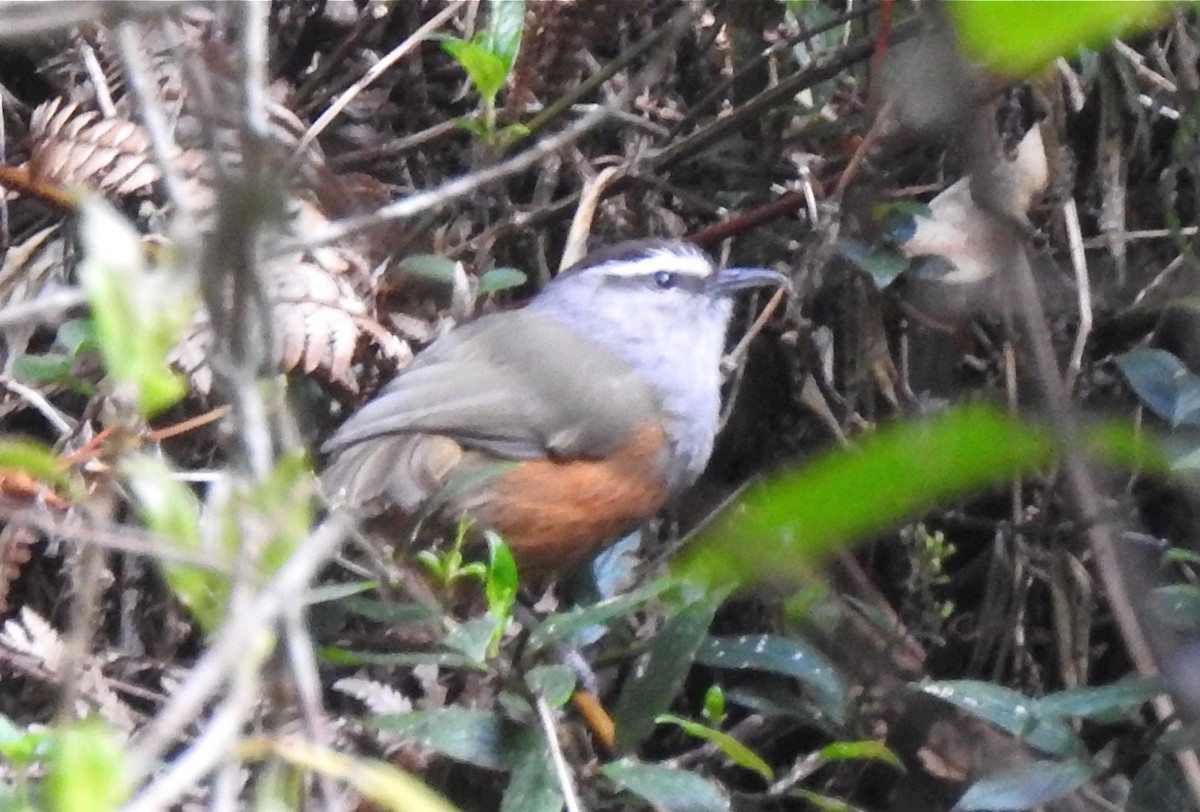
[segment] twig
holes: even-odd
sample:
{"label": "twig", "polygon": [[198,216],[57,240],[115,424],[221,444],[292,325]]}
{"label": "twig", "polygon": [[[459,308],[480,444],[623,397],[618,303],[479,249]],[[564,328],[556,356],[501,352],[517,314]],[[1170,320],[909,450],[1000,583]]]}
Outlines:
{"label": "twig", "polygon": [[606,188],[617,178],[627,170],[625,166],[619,167],[607,167],[587,183],[581,194],[580,202],[570,228],[559,266],[559,272],[572,265],[587,253],[587,243],[597,208]]}
{"label": "twig", "polygon": [[[295,602],[286,607],[284,617],[284,630],[289,662],[309,735],[313,741],[323,746],[329,746],[331,742],[331,732],[321,698],[321,681],[312,638],[305,623],[305,607],[301,602]],[[344,799],[340,797],[330,777],[322,774],[318,778],[324,797],[321,808],[333,812],[344,812],[346,805]]]}
{"label": "twig", "polygon": [[601,70],[591,75],[568,93],[547,107],[526,124],[526,132],[507,145],[508,150],[525,141],[543,129],[565,111],[642,55],[678,36],[696,12],[686,5],[665,25],[660,27],[629,48]]}
{"label": "twig", "polygon": [[[259,687],[258,670],[270,649],[261,638],[262,628],[248,643],[259,643],[243,650],[240,657],[234,663],[236,670],[228,696],[204,726],[202,732],[190,746],[172,760],[164,772],[151,783],[124,808],[124,812],[158,812],[171,806],[193,788],[196,782],[227,759],[253,706]],[[151,766],[134,761],[134,768]]]}
{"label": "twig", "polygon": [[729,367],[738,365],[748,349],[751,342],[758,335],[786,297],[792,294],[791,289],[781,287],[776,291],[745,334],[723,360],[723,366]]}
{"label": "twig", "polygon": [[336,99],[306,131],[295,148],[284,172],[290,172],[295,166],[306,149],[353,100],[367,87],[457,13],[464,3],[464,0],[455,0],[444,9],[420,27],[405,40],[393,49]]}
{"label": "twig", "polygon": [[[1117,626],[1130,657],[1140,676],[1153,677],[1160,673],[1154,652],[1165,647],[1165,630],[1151,624],[1142,624],[1138,611],[1138,596],[1149,594],[1148,576],[1138,565],[1128,566],[1122,559],[1112,524],[1099,520],[1103,507],[1101,497],[1089,470],[1077,422],[1071,412],[1066,388],[1058,372],[1045,311],[1022,240],[1023,228],[996,213],[997,221],[1009,226],[1009,262],[1017,293],[1017,311],[1030,341],[1035,369],[1042,386],[1051,418],[1051,426],[1058,443],[1069,493],[1079,515],[1085,523],[1088,541]],[[1194,803],[1200,806],[1200,762],[1195,751],[1187,750],[1174,754]],[[1160,695],[1152,701],[1159,719],[1170,720],[1176,717],[1171,697]],[[1154,643],[1149,642],[1148,635],[1154,635]]]}
{"label": "twig", "polygon": [[76,518],[44,508],[32,508],[23,503],[15,505],[12,499],[0,498],[0,516],[8,525],[32,528],[42,533],[85,545],[93,545],[129,554],[150,557],[156,560],[198,567],[228,576],[233,574],[233,569],[213,556],[181,548],[171,541],[139,529],[124,525],[107,525],[87,524]]}
{"label": "twig", "polygon": [[551,710],[545,698],[539,695],[535,700],[538,716],[546,738],[555,772],[563,797],[567,812],[584,812],[570,768],[566,761],[559,742],[556,724]]}
{"label": "twig", "polygon": [[459,177],[431,190],[408,196],[385,206],[370,214],[347,218],[335,222],[312,236],[281,241],[271,252],[277,257],[334,243],[358,232],[392,221],[406,219],[472,195],[485,186],[521,172],[537,164],[548,155],[568,145],[604,121],[609,116],[609,107],[604,107],[582,118],[559,134],[541,141],[527,151],[494,166]]}
{"label": "twig", "polygon": [[74,432],[76,427],[72,420],[54,406],[38,391],[7,377],[0,377],[0,385],[17,395],[44,417],[55,429],[61,438]]}
{"label": "twig", "polygon": [[0,330],[27,323],[52,323],[61,317],[65,312],[87,304],[87,297],[80,288],[66,288],[42,295],[35,299],[10,305],[0,311]]}
{"label": "twig", "polygon": [[186,727],[202,714],[204,707],[225,681],[228,674],[239,666],[256,642],[278,619],[286,607],[303,593],[320,568],[351,534],[355,523],[347,513],[335,512],[319,525],[281,568],[276,575],[252,600],[247,611],[234,622],[224,623],[208,649],[154,720],[135,743],[128,762],[135,782],[151,772],[160,757]]}
{"label": "twig", "polygon": [[1161,239],[1172,237],[1176,233],[1182,236],[1194,236],[1200,232],[1200,227],[1194,226],[1185,226],[1174,232],[1169,229],[1152,229],[1129,231],[1110,231],[1098,236],[1088,238],[1082,241],[1083,248],[1092,248],[1105,247],[1110,239],[1117,238],[1126,243],[1138,240]]}
{"label": "twig", "polygon": [[1063,205],[1063,211],[1072,263],[1076,281],[1079,312],[1079,324],[1068,366],[1065,387],[1068,392],[1072,391],[1081,369],[1083,356],[1093,323],[1093,313],[1089,274],[1076,203],[1072,197],[1067,199]]}

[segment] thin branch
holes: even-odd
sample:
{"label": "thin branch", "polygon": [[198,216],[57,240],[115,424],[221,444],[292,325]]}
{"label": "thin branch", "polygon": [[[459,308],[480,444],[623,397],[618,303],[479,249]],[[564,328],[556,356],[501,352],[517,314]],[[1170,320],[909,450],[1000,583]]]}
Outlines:
{"label": "thin branch", "polygon": [[1076,282],[1079,313],[1079,323],[1076,337],[1069,361],[1065,386],[1068,392],[1072,390],[1082,367],[1083,356],[1093,323],[1093,311],[1089,272],[1083,242],[1077,207],[1074,198],[1068,198],[1063,206],[1063,214],[1066,226],[1071,258]]}
{"label": "thin branch", "polygon": [[57,322],[64,313],[87,304],[87,297],[81,288],[66,288],[42,295],[35,299],[10,305],[0,311],[0,330],[29,323],[48,324]]}
{"label": "thin branch", "polygon": [[464,5],[465,0],[455,0],[444,9],[419,28],[415,32],[386,55],[349,88],[338,97],[305,132],[293,152],[285,171],[290,172],[296,165],[307,148],[341,113],[360,93],[445,23]]}
{"label": "thin branch", "polygon": [[550,752],[552,762],[567,812],[584,812],[570,767],[565,758],[558,738],[557,727],[551,710],[545,698],[539,695],[535,700],[538,717],[544,732]]}
{"label": "thin branch", "polygon": [[135,782],[150,773],[165,751],[189,724],[202,715],[204,707],[255,646],[277,621],[285,609],[303,593],[318,571],[351,534],[355,523],[347,513],[335,512],[317,527],[271,580],[251,601],[246,612],[222,626],[209,648],[134,745],[129,762]]}

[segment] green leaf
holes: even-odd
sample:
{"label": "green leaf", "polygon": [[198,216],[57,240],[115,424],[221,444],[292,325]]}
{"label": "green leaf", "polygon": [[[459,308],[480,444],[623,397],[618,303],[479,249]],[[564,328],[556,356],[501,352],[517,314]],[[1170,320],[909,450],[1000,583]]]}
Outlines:
{"label": "green leaf", "polygon": [[899,769],[904,769],[902,760],[883,742],[875,740],[852,741],[834,742],[821,748],[818,754],[822,762],[870,760],[883,762]]}
{"label": "green leaf", "polygon": [[30,732],[18,727],[6,716],[0,714],[0,755],[17,767],[27,767],[44,758],[50,753],[54,740],[53,734],[46,732]]}
{"label": "green leaf", "polygon": [[[174,472],[161,457],[137,453],[121,459],[119,470],[131,494],[135,509],[142,523],[152,531],[187,551],[198,551],[201,547],[199,502],[188,486],[174,477]],[[224,619],[230,587],[229,579],[225,575],[201,567],[173,562],[166,558],[158,561],[165,579],[172,592],[206,631],[214,631]],[[226,551],[213,551],[218,555]]]}
{"label": "green leaf", "polygon": [[83,255],[77,272],[92,309],[96,339],[108,373],[117,384],[117,392],[131,402],[143,416],[151,416],[178,401],[187,392],[182,377],[171,369],[166,360],[193,311],[194,299],[176,276],[148,268],[137,231],[107,203],[93,195],[81,200],[79,224]]}
{"label": "green leaf", "polygon": [[655,718],[667,709],[677,693],[705,636],[720,601],[720,595],[713,594],[687,605],[674,616],[652,640],[648,651],[639,661],[632,675],[623,688],[613,715],[616,726],[616,752],[621,753],[633,750],[653,728]]}
{"label": "green leaf", "polygon": [[442,42],[442,46],[464,69],[480,96],[489,103],[493,101],[506,80],[509,68],[502,57],[492,52],[482,44],[456,39],[447,39]]}
{"label": "green leaf", "polygon": [[346,611],[377,622],[399,625],[434,621],[435,617],[430,609],[419,604],[354,596],[342,599],[338,605]]}
{"label": "green leaf", "polygon": [[66,489],[69,485],[69,479],[60,460],[49,447],[36,441],[17,438],[0,438],[0,469],[22,472],[35,480],[45,482],[59,489]]}
{"label": "green leaf", "polygon": [[1200,630],[1200,587],[1189,584],[1177,584],[1152,589],[1150,604],[1152,610],[1158,618],[1172,628],[1184,632],[1192,632]]}
{"label": "green leaf", "polygon": [[796,787],[788,793],[803,799],[822,812],[864,812],[861,808],[847,803],[841,799],[835,798],[800,787]]}
{"label": "green leaf", "polygon": [[394,266],[398,272],[446,285],[451,287],[455,282],[458,264],[455,260],[435,255],[423,255],[409,255]]}
{"label": "green leaf", "polygon": [[120,463],[120,472],[129,486],[142,521],[153,531],[177,543],[184,549],[195,550],[200,547],[200,508],[198,500],[187,485],[174,477],[174,472],[160,457],[139,453],[126,456]]}
{"label": "green leaf", "polygon": [[666,812],[725,812],[730,809],[730,800],[720,786],[694,773],[651,764],[644,764],[628,758],[606,764],[601,771],[608,778],[647,801],[653,806]]}
{"label": "green leaf", "polygon": [[490,612],[485,613],[459,624],[446,635],[443,641],[446,646],[460,652],[470,660],[481,664],[486,661],[493,642],[507,619],[498,618]]}
{"label": "green leaf", "polygon": [[895,424],[862,441],[857,447],[829,451],[803,467],[752,487],[689,545],[676,568],[679,574],[706,584],[730,584],[754,578],[785,579],[802,582],[811,579],[814,566],[836,550],[898,524],[945,501],[1038,469],[1053,460],[1053,443],[1044,431],[987,406],[973,403],[927,421]]}
{"label": "green leaf", "polygon": [[1021,812],[1069,794],[1092,778],[1097,770],[1089,762],[1077,760],[1060,761],[1035,761],[981,780],[972,785],[956,804],[955,809],[970,812],[977,810],[990,810],[996,812]]}
{"label": "green leaf", "polygon": [[494,770],[509,771],[517,765],[522,747],[531,747],[530,739],[539,742],[536,736],[517,725],[501,719],[494,714],[457,708],[444,709],[371,717],[362,720],[366,726],[400,735],[459,761]]}
{"label": "green leaf", "polygon": [[125,772],[124,752],[116,735],[104,724],[97,720],[86,720],[59,728],[54,735],[46,781],[46,793],[50,808],[59,812],[107,812],[116,808],[128,798],[131,787]]}
{"label": "green leaf", "polygon": [[1156,678],[1132,678],[1105,686],[1065,690],[1043,697],[1035,702],[1036,714],[1045,717],[1079,717],[1114,722],[1136,711],[1156,696],[1164,692],[1163,680]]}
{"label": "green leaf", "polygon": [[525,682],[531,693],[543,697],[550,706],[555,708],[560,707],[568,701],[574,691],[577,680],[576,674],[571,668],[561,665],[546,665],[533,668],[525,675]]}
{"label": "green leaf", "polygon": [[861,241],[850,237],[844,237],[837,240],[834,247],[836,253],[870,275],[877,289],[884,289],[909,267],[909,260],[893,250],[885,249],[872,249]]}
{"label": "green leaf", "polygon": [[13,364],[13,375],[16,379],[24,382],[66,384],[71,383],[73,360],[70,356],[57,353],[47,353],[43,354],[25,354],[17,357]]}
{"label": "green leaf", "polygon": [[1116,357],[1115,361],[1120,371],[1139,398],[1150,410],[1166,421],[1174,428],[1184,425],[1195,425],[1200,423],[1200,377],[1191,372],[1176,355],[1160,349],[1143,349],[1128,352]]}
{"label": "green leaf", "polygon": [[57,330],[57,340],[67,351],[73,357],[83,351],[96,348],[95,332],[91,319],[77,318],[66,321]]}
{"label": "green leaf", "polygon": [[418,652],[366,652],[349,650],[344,648],[331,646],[318,649],[318,656],[322,661],[334,664],[352,666],[372,665],[390,668],[423,665],[433,665],[449,668],[479,668],[479,662],[458,652],[440,651]]}
{"label": "green leaf", "polygon": [[845,690],[835,668],[827,658],[814,648],[802,642],[774,635],[745,635],[739,636],[707,638],[696,654],[697,661],[710,667],[764,671],[796,678],[816,692],[815,704],[826,716],[838,723],[844,720]]}
{"label": "green leaf", "polygon": [[335,601],[345,609],[345,600],[379,588],[377,581],[360,581],[359,582],[335,583],[310,588],[305,595],[304,602],[307,607]]}
{"label": "green leaf", "polygon": [[633,592],[624,595],[606,599],[591,605],[551,615],[539,624],[530,635],[527,646],[530,653],[534,653],[592,627],[626,615],[645,602],[659,595],[673,585],[669,579],[661,579]]}
{"label": "green leaf", "polygon": [[929,681],[919,686],[922,691],[952,704],[1019,737],[1032,746],[1046,753],[1061,756],[1077,755],[1085,752],[1084,746],[1068,723],[1057,717],[1039,715],[1037,702],[1007,688],[990,683],[972,680]]}
{"label": "green leaf", "polygon": [[491,53],[497,56],[504,64],[506,77],[515,62],[523,36],[526,7],[524,0],[490,0],[488,24],[481,37],[481,45]]}
{"label": "green leaf", "polygon": [[774,774],[769,765],[754,751],[727,733],[706,725],[672,714],[663,713],[655,719],[660,724],[674,724],[692,736],[712,743],[728,758],[737,765],[755,772],[768,782],[774,780]]}
{"label": "green leaf", "polygon": [[1080,49],[1101,47],[1111,39],[1157,26],[1164,20],[1170,5],[1164,2],[1111,0],[1042,0],[1034,3],[1018,0],[992,0],[992,2],[950,2],[945,7],[956,33],[959,46],[967,57],[1007,76],[1022,77],[1035,73],[1059,57],[1073,57]]}
{"label": "green leaf", "polygon": [[546,744],[540,737],[528,736],[513,756],[513,771],[500,806],[500,812],[560,812],[565,804]]}
{"label": "green leaf", "polygon": [[478,279],[477,293],[481,296],[519,287],[527,282],[527,275],[521,271],[513,268],[503,267],[497,267],[486,272]]}
{"label": "green leaf", "polygon": [[705,694],[702,707],[702,711],[704,718],[716,725],[722,724],[727,716],[727,711],[724,692],[720,685],[714,684],[709,687]]}
{"label": "green leaf", "polygon": [[489,610],[497,619],[505,620],[510,616],[512,607],[517,595],[518,583],[518,570],[510,549],[499,535],[489,530],[484,532],[489,546],[489,562],[485,584],[485,595]]}

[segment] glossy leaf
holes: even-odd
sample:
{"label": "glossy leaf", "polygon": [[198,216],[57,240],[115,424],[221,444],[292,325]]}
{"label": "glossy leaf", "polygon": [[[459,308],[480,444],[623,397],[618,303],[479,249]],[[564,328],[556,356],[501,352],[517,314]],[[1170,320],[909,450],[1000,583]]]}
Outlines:
{"label": "glossy leaf", "polygon": [[1035,701],[1036,712],[1039,716],[1085,718],[1114,722],[1136,711],[1165,690],[1162,681],[1156,678],[1133,678],[1105,686],[1082,688],[1060,691]]}
{"label": "glossy leaf", "polygon": [[1176,355],[1160,349],[1141,349],[1122,354],[1116,358],[1117,367],[1139,398],[1149,409],[1174,427],[1200,424],[1200,377],[1191,372]]}
{"label": "glossy leaf", "polygon": [[873,249],[861,241],[851,237],[842,237],[836,241],[834,248],[837,254],[870,275],[876,287],[882,289],[888,286],[909,267],[909,259],[887,248]]}
{"label": "glossy leaf", "polygon": [[563,640],[571,638],[578,633],[591,627],[604,624],[616,618],[623,617],[642,604],[666,591],[673,584],[668,580],[662,579],[634,592],[600,601],[591,605],[562,612],[547,617],[531,632],[527,645],[530,652],[536,652]]}
{"label": "glossy leaf", "polygon": [[1058,57],[1073,57],[1083,48],[1099,48],[1114,38],[1157,26],[1165,17],[1170,4],[1164,2],[1111,0],[1040,0],[1036,3],[1017,0],[992,0],[992,2],[954,2],[945,7],[957,36],[958,44],[967,57],[1007,76],[1022,77],[1037,72]]}
{"label": "glossy leaf", "polygon": [[513,757],[513,770],[500,805],[500,812],[560,812],[565,804],[546,744],[540,737],[528,736]]}
{"label": "glossy leaf", "polygon": [[339,606],[350,613],[375,621],[395,625],[435,621],[435,615],[429,608],[416,603],[400,602],[355,595],[339,600]]}
{"label": "glossy leaf", "polygon": [[504,62],[506,74],[515,62],[522,40],[526,11],[526,0],[490,0],[487,26],[481,37],[481,44]]}
{"label": "glossy leaf", "polygon": [[1069,794],[1081,786],[1095,775],[1095,767],[1086,761],[1069,760],[1065,761],[1037,761],[988,777],[973,784],[959,800],[954,809],[969,812],[988,810],[996,812],[1021,812]]}
{"label": "glossy leaf", "polygon": [[1180,631],[1189,632],[1200,630],[1200,586],[1189,584],[1178,584],[1155,588],[1151,594],[1150,606],[1156,617],[1172,628]]}
{"label": "glossy leaf", "polygon": [[363,720],[364,725],[400,735],[459,761],[494,770],[508,771],[517,766],[519,753],[533,734],[490,713],[456,708],[442,709],[372,717]]}
{"label": "glossy leaf", "polygon": [[613,715],[616,726],[616,752],[628,752],[635,748],[653,728],[655,718],[667,709],[677,693],[707,632],[719,603],[719,595],[714,594],[684,606],[652,640],[648,652],[640,659],[622,691]]}
{"label": "glossy leaf", "polygon": [[834,666],[823,654],[803,642],[773,635],[746,635],[725,637],[708,637],[696,654],[697,661],[709,667],[763,671],[797,678],[816,693],[816,704],[826,716],[838,723],[844,718],[845,690]]}
{"label": "glossy leaf", "polygon": [[725,812],[730,809],[730,800],[718,785],[694,773],[651,764],[645,764],[629,759],[624,759],[604,765],[602,772],[605,776],[664,812]]}
{"label": "glossy leaf", "polygon": [[1075,755],[1084,752],[1083,745],[1069,724],[1056,717],[1038,715],[1037,702],[1009,689],[990,683],[972,680],[950,680],[924,683],[919,687],[922,691],[952,704],[1021,738],[1030,745],[1046,753],[1061,756]]}
{"label": "glossy leaf", "polygon": [[551,707],[560,707],[568,701],[575,688],[577,680],[575,672],[569,667],[562,665],[543,665],[530,669],[525,676],[525,682],[531,693],[543,697]]}
{"label": "glossy leaf", "polygon": [[862,441],[856,448],[831,450],[799,469],[752,486],[736,505],[722,514],[690,544],[677,567],[678,573],[706,584],[733,583],[753,578],[784,579],[802,582],[810,579],[815,565],[842,546],[892,527],[941,503],[1036,470],[1053,460],[1053,443],[1044,431],[983,405],[967,405],[925,422],[895,424]]}

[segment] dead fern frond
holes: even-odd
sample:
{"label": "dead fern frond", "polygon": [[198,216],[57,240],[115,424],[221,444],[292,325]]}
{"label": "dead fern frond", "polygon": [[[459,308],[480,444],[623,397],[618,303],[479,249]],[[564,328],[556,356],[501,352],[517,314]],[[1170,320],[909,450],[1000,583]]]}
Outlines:
{"label": "dead fern frond", "polygon": [[129,120],[102,118],[98,112],[84,109],[79,105],[54,98],[35,109],[30,126],[31,150],[27,167],[32,181],[63,187],[84,186],[105,194],[121,197],[145,190],[160,178],[160,171],[151,159],[148,140],[139,124]]}

